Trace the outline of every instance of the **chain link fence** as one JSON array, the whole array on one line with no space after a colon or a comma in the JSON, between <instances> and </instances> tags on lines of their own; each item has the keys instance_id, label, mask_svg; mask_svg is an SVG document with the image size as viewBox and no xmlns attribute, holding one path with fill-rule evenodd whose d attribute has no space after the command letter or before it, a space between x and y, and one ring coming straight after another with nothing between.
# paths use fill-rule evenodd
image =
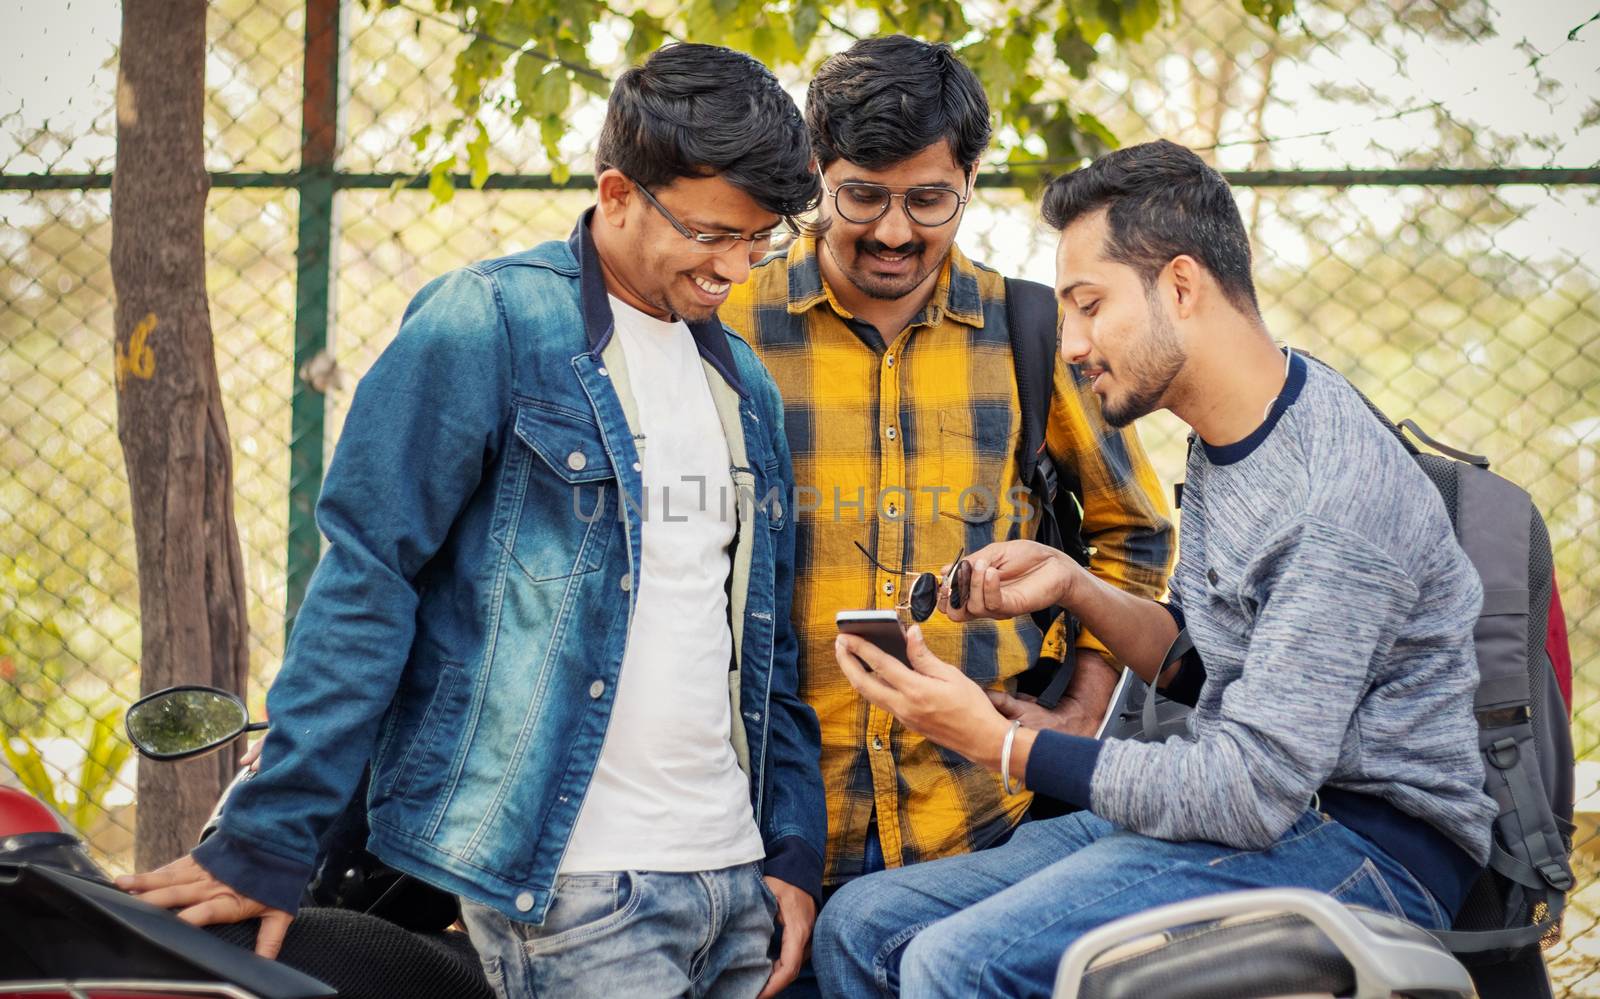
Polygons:
<instances>
[{"instance_id":1,"label":"chain link fence","mask_svg":"<svg viewBox=\"0 0 1600 999\"><path fill-rule=\"evenodd\" d=\"M1600 162L1600 105L1572 84L1594 74L1594 45L1565 34L1591 14L1574 4L1520 5L1507 0L1307 0L1277 35L1226 0L1187 0L1177 20L1104 57L1087 83L1063 77L1057 90L1104 120L1125 143L1163 135L1202 150L1232 176L1256 247L1259 294L1274 334L1340 368L1394 416L1412 416L1443 441L1491 456L1497 469L1530 489L1549 522L1576 665L1574 709L1579 768L1578 892L1550 964L1566 995L1600 995L1600 513L1600 269L1594 262L1600 210L1594 174L1537 172ZM0 87L0 650L0 722L8 767L31 789L47 791L112 869L125 870L132 857L134 763L121 736L120 713L138 691L139 618L129 498L116 431L108 197L114 150L117 18L114 0L28 0L0 47L10 71ZM590 196L582 190L461 190L445 205L422 189L390 189L389 178L419 170L411 135L449 111L448 79L463 31L424 2L344 7L326 355L316 366L324 397L297 380L297 248L305 221L300 166L306 7L295 0L214 0L209 9L205 158L216 176L206 221L210 305L236 468L236 510L248 577L254 711L281 658L291 582L291 494L309 425L331 454L355 382L386 344L409 297L431 277L462 264L564 236ZM1050 280L1054 242L1022 190L985 186L963 224L961 243L971 255L1009 273ZM491 131L490 169L509 178L548 170L537 139L502 123ZM1182 474L1183 428L1163 413L1140 427L1165 482ZM602 109L579 107L563 149L581 171ZM296 395L326 417L320 426L296 423ZM1511 164L1528 172L1472 174Z\"/></svg>"}]
</instances>

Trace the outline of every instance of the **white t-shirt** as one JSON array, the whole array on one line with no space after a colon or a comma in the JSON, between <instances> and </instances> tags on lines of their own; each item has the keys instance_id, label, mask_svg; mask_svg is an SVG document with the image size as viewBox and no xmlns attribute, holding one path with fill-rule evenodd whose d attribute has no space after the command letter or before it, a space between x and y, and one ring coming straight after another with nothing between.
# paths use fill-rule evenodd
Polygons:
<instances>
[{"instance_id":1,"label":"white t-shirt","mask_svg":"<svg viewBox=\"0 0 1600 999\"><path fill-rule=\"evenodd\" d=\"M692 335L684 323L659 321L611 297L611 305L638 413L644 495L640 581L612 713L602 752L560 868L562 873L626 870L683 871L716 870L761 859L766 853L752 813L747 780L731 747L728 675L733 654L725 588L738 511L726 440Z\"/></svg>"}]
</instances>

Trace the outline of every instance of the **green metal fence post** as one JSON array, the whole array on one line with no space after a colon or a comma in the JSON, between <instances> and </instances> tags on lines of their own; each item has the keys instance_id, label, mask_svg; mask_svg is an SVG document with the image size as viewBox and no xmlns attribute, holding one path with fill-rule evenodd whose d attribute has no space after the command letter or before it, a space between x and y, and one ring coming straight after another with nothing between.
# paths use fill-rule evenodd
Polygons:
<instances>
[{"instance_id":1,"label":"green metal fence post","mask_svg":"<svg viewBox=\"0 0 1600 999\"><path fill-rule=\"evenodd\" d=\"M338 143L340 0L308 0L306 11L301 170L297 178L298 202L298 232L288 511L288 545L286 569L285 641L304 596L307 583L320 555L320 537L312 511L321 486L324 463L325 396L310 376L316 359L328 350L331 319L335 182L334 170Z\"/></svg>"}]
</instances>

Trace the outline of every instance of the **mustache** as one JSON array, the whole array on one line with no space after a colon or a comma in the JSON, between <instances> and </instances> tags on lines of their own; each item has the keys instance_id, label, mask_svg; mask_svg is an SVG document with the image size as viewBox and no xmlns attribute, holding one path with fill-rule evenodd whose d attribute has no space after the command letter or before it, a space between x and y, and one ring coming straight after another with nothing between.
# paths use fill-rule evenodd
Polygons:
<instances>
[{"instance_id":1,"label":"mustache","mask_svg":"<svg viewBox=\"0 0 1600 999\"><path fill-rule=\"evenodd\" d=\"M864 238L857 241L856 246L858 253L880 254L884 253L909 256L920 254L925 248L925 242L914 240L898 246L890 246L874 239Z\"/></svg>"}]
</instances>

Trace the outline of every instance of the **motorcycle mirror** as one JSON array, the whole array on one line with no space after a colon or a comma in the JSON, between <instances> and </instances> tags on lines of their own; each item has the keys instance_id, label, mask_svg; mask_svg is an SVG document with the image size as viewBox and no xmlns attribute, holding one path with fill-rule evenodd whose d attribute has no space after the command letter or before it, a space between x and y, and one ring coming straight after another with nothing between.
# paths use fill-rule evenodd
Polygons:
<instances>
[{"instance_id":1,"label":"motorcycle mirror","mask_svg":"<svg viewBox=\"0 0 1600 999\"><path fill-rule=\"evenodd\" d=\"M249 724L247 708L238 696L216 688L194 685L181 685L164 689L142 698L129 707L125 715L125 727L129 739L142 755L157 760L175 760L197 756L223 747L244 732L265 728L265 723Z\"/></svg>"}]
</instances>

